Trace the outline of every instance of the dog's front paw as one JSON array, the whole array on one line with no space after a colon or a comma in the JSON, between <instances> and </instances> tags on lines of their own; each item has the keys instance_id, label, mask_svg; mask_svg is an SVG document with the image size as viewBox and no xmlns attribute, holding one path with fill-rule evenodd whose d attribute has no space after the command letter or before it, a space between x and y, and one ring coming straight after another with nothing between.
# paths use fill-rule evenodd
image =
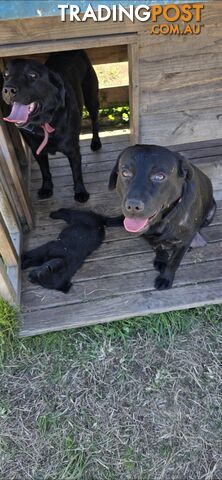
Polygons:
<instances>
[{"instance_id":1,"label":"dog's front paw","mask_svg":"<svg viewBox=\"0 0 222 480\"><path fill-rule=\"evenodd\" d=\"M166 276L160 275L155 279L155 287L157 290L161 290L170 289L172 286L173 280L174 279Z\"/></svg>"},{"instance_id":2,"label":"dog's front paw","mask_svg":"<svg viewBox=\"0 0 222 480\"><path fill-rule=\"evenodd\" d=\"M51 197L53 194L53 186L52 182L44 182L42 186L38 191L38 197L41 199L45 199Z\"/></svg>"},{"instance_id":3,"label":"dog's front paw","mask_svg":"<svg viewBox=\"0 0 222 480\"><path fill-rule=\"evenodd\" d=\"M75 200L81 203L85 203L89 199L89 195L87 191L82 191L84 192L76 192L74 196Z\"/></svg>"},{"instance_id":4,"label":"dog's front paw","mask_svg":"<svg viewBox=\"0 0 222 480\"><path fill-rule=\"evenodd\" d=\"M100 140L99 138L95 140L93 139L92 138L91 145L91 149L92 151L96 151L100 149L101 149L102 145Z\"/></svg>"},{"instance_id":5,"label":"dog's front paw","mask_svg":"<svg viewBox=\"0 0 222 480\"><path fill-rule=\"evenodd\" d=\"M156 258L153 263L155 269L161 273L163 273L166 267L166 262L159 260Z\"/></svg>"},{"instance_id":6,"label":"dog's front paw","mask_svg":"<svg viewBox=\"0 0 222 480\"><path fill-rule=\"evenodd\" d=\"M161 249L156 251L156 256L153 263L155 269L161 273L162 274L163 274L167 266L168 258L168 254L166 250Z\"/></svg>"}]
</instances>

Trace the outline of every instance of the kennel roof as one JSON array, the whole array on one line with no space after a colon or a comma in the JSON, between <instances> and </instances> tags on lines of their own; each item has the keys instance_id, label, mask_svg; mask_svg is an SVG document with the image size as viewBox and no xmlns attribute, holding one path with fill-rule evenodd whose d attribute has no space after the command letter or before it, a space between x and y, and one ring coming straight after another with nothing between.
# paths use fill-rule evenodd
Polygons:
<instances>
[{"instance_id":1,"label":"kennel roof","mask_svg":"<svg viewBox=\"0 0 222 480\"><path fill-rule=\"evenodd\" d=\"M0 20L29 18L32 17L53 16L60 15L60 11L58 8L58 4L75 4L80 6L83 13L89 4L90 3L95 10L99 4L110 6L114 4L120 4L125 7L129 7L131 5L140 5L145 4L149 5L160 4L166 4L171 2L168 0L150 0L146 2L139 0L133 0L129 1L125 0L121 0L117 2L106 1L102 0L98 1L93 0L91 1L80 0L67 2L58 2L58 0L10 0L12 1L5 0L1 0L0 5ZM174 0L174 3L183 4L185 0ZM192 0L187 0L186 3L192 3ZM201 0L196 0L197 2Z\"/></svg>"}]
</instances>

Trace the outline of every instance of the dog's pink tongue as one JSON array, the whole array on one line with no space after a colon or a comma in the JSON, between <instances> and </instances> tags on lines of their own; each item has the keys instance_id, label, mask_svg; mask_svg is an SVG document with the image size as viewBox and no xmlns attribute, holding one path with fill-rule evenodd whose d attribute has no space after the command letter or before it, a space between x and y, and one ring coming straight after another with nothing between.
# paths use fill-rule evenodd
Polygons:
<instances>
[{"instance_id":1,"label":"dog's pink tongue","mask_svg":"<svg viewBox=\"0 0 222 480\"><path fill-rule=\"evenodd\" d=\"M9 116L3 119L9 122L18 122L16 123L22 122L22 123L27 121L28 120L29 112L29 105L25 105L15 102L14 101L11 112Z\"/></svg>"},{"instance_id":2,"label":"dog's pink tongue","mask_svg":"<svg viewBox=\"0 0 222 480\"><path fill-rule=\"evenodd\" d=\"M138 232L144 228L148 223L148 219L134 218L130 218L126 217L124 220L124 225L125 229L129 232L135 233Z\"/></svg>"}]
</instances>

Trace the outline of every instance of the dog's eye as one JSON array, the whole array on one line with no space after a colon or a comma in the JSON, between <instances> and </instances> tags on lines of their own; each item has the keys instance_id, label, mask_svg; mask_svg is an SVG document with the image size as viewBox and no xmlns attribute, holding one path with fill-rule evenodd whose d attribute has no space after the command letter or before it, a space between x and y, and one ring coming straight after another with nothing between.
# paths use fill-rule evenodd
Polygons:
<instances>
[{"instance_id":1,"label":"dog's eye","mask_svg":"<svg viewBox=\"0 0 222 480\"><path fill-rule=\"evenodd\" d=\"M4 78L8 78L9 76L9 72L5 71L3 75Z\"/></svg>"},{"instance_id":2,"label":"dog's eye","mask_svg":"<svg viewBox=\"0 0 222 480\"><path fill-rule=\"evenodd\" d=\"M123 177L127 178L131 178L133 175L133 174L129 169L125 168L123 168L121 172Z\"/></svg>"},{"instance_id":3,"label":"dog's eye","mask_svg":"<svg viewBox=\"0 0 222 480\"><path fill-rule=\"evenodd\" d=\"M34 72L29 72L28 75L28 77L32 79L36 79L38 76L38 74Z\"/></svg>"},{"instance_id":4,"label":"dog's eye","mask_svg":"<svg viewBox=\"0 0 222 480\"><path fill-rule=\"evenodd\" d=\"M155 173L157 174L152 174L151 176L151 180L154 182L159 182L163 181L166 177L164 173Z\"/></svg>"}]
</instances>

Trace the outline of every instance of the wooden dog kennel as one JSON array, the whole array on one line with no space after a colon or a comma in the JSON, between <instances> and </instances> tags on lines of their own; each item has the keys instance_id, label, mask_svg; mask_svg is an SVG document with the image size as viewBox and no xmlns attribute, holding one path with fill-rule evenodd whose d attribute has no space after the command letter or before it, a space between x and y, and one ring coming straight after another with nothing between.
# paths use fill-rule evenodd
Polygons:
<instances>
[{"instance_id":1,"label":"wooden dog kennel","mask_svg":"<svg viewBox=\"0 0 222 480\"><path fill-rule=\"evenodd\" d=\"M95 24L91 19L84 23L61 22L57 12L50 9L53 2L38 2L38 11L33 13L36 2L0 2L0 47L1 69L8 57L42 55L54 51L62 51L82 48L87 49L93 63L108 63L128 60L129 74L130 132L121 131L102 134L103 147L100 152L90 152L90 138L81 139L81 146L85 183L91 195L88 204L81 206L74 203L68 161L58 153L50 160L54 184L60 187L52 198L42 201L37 200L37 192L40 182L40 173L27 148L21 141L18 131L0 119L0 203L1 207L0 246L0 294L10 301L21 305L21 325L20 334L26 336L51 331L166 311L222 302L222 183L222 5L220 1L204 2L201 21L201 33L197 35L151 34L151 23L126 20L122 22L107 21ZM68 295L43 289L28 282L26 273L21 273L20 266L21 248L28 249L54 238L62 227L62 222L49 220L49 211L62 207L92 209L100 213L117 214L120 210L115 192L109 192L107 187L109 174L120 151L129 144L138 142L163 144L181 152L211 177L218 206L214 221L203 233L208 242L207 247L193 250L187 254L176 276L173 288L163 292L155 291L153 286L155 274L152 264L153 254L143 239L131 236L122 229L108 229L105 242L87 261L74 278L72 289ZM10 14L9 3L19 4L16 13ZM26 19L22 14L22 4L26 4Z\"/></svg>"}]
</instances>

